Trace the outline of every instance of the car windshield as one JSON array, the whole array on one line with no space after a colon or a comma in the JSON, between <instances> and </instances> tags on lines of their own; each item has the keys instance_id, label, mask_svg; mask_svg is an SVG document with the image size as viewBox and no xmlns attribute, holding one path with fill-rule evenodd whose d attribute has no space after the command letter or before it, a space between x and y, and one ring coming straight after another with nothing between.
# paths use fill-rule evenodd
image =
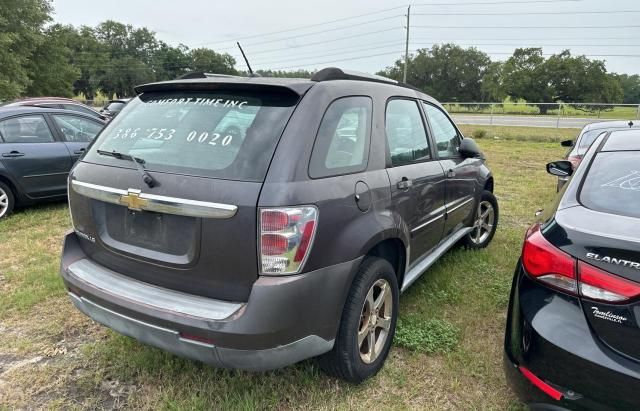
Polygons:
<instances>
[{"instance_id":1,"label":"car windshield","mask_svg":"<svg viewBox=\"0 0 640 411\"><path fill-rule=\"evenodd\" d=\"M580 195L580 200L583 205L593 210L633 217L640 218L640 209L636 205L640 203L640 151L622 151L618 152L604 152L597 154L584 180Z\"/></svg>"},{"instance_id":2,"label":"car windshield","mask_svg":"<svg viewBox=\"0 0 640 411\"><path fill-rule=\"evenodd\" d=\"M113 158L101 156L96 151L114 151L145 159L145 166L148 170L247 181L259 181L263 180L277 142L297 101L297 97L241 92L170 92L166 93L146 93L133 100L122 111L103 131L83 160L89 162L115 164Z\"/></svg>"}]
</instances>

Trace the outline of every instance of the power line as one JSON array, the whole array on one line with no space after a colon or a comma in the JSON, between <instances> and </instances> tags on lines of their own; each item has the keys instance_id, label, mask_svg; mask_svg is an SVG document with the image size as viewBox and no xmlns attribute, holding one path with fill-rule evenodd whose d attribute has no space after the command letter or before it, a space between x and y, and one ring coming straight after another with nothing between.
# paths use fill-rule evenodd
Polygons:
<instances>
[{"instance_id":1,"label":"power line","mask_svg":"<svg viewBox=\"0 0 640 411\"><path fill-rule=\"evenodd\" d=\"M326 49L321 50L321 52L326 52L345 51L352 52L357 50L361 50L361 47L365 47L370 45L373 43L369 43L365 44L360 44L349 46L336 48ZM376 42L376 47L388 46L393 45L401 45L404 43L400 43L399 40L392 40L394 41L380 42ZM314 56L319 51L315 50L310 50L300 53L296 53L296 58L301 58L301 54L303 55L305 54ZM258 60L254 63L259 64L267 64L273 61ZM289 47L285 50L291 50Z\"/></svg>"},{"instance_id":2,"label":"power line","mask_svg":"<svg viewBox=\"0 0 640 411\"><path fill-rule=\"evenodd\" d=\"M199 45L217 44L243 40L252 38L261 37L288 32L307 29L344 21L372 15L384 13L390 11L396 10L402 8L403 10L406 6L400 6L374 12L366 13L362 14L338 19L332 20L310 25L301 26L294 28L247 36L242 37L231 40L218 41L216 42L200 43Z\"/></svg>"},{"instance_id":3,"label":"power line","mask_svg":"<svg viewBox=\"0 0 640 411\"><path fill-rule=\"evenodd\" d=\"M467 26L469 25L461 26L440 26L436 25L422 26L412 26L413 28L434 29L595 29L593 28L603 29L639 28L640 25L628 25L606 26L599 25L595 26L591 25L592 26Z\"/></svg>"},{"instance_id":4,"label":"power line","mask_svg":"<svg viewBox=\"0 0 640 411\"><path fill-rule=\"evenodd\" d=\"M392 46L391 45L385 46L379 46L357 49L352 49L348 51L345 51L334 53L325 54L306 57L309 58L319 58L332 56L344 54L351 54L355 52L358 52L374 50L387 49L391 47L395 47L404 46L404 43L397 43ZM286 62L300 60L299 56L283 60L275 60L263 62L255 63L260 65L271 64L278 64Z\"/></svg>"},{"instance_id":5,"label":"power line","mask_svg":"<svg viewBox=\"0 0 640 411\"><path fill-rule=\"evenodd\" d=\"M483 2L452 3L424 3L412 4L412 6L422 7L425 6L457 6L480 5L495 5L518 4L523 4L527 5L537 3L556 3L581 2L584 0L531 0L529 1L505 1Z\"/></svg>"},{"instance_id":6,"label":"power line","mask_svg":"<svg viewBox=\"0 0 640 411\"><path fill-rule=\"evenodd\" d=\"M434 13L415 13L416 16L499 16L534 15L571 15L592 14L600 15L598 14L640 13L640 10L616 10L614 11L569 11L547 12L466 12L442 13L438 12Z\"/></svg>"},{"instance_id":7,"label":"power line","mask_svg":"<svg viewBox=\"0 0 640 411\"><path fill-rule=\"evenodd\" d=\"M298 46L282 47L274 49L270 49L254 52L250 52L251 56L263 54L277 51L297 49L316 45L327 44L328 42L332 42L345 40L360 37L364 37L369 35L382 33L397 30L397 28L388 28L386 29L378 30L347 36L343 36L339 38L335 39L327 39L320 41L306 44Z\"/></svg>"},{"instance_id":8,"label":"power line","mask_svg":"<svg viewBox=\"0 0 640 411\"><path fill-rule=\"evenodd\" d=\"M267 40L259 42L246 44L246 46L252 46L265 44L282 41L295 38L306 37L329 32L333 32L338 30L351 29L351 28L384 21L400 17L403 17L403 15L393 15L395 16L386 17L382 18L358 23L347 26L337 27L329 29L307 33L302 34L293 36L284 37L276 39ZM217 49L221 51L233 49L237 47L228 47Z\"/></svg>"}]
</instances>

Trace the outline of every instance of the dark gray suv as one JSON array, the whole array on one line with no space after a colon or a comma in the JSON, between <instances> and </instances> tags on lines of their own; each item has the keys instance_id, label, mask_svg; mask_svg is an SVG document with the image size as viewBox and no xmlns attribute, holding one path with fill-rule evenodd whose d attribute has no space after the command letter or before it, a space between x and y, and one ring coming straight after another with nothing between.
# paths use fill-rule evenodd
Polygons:
<instances>
[{"instance_id":1,"label":"dark gray suv","mask_svg":"<svg viewBox=\"0 0 640 411\"><path fill-rule=\"evenodd\" d=\"M451 247L461 242L470 248L483 248L492 240L498 221L498 206L493 193L493 179L474 140L464 138L441 106L428 95L388 79L331 68L318 72L311 80L206 76L139 86L134 100L104 129L69 176L69 199L74 229L66 235L60 271L75 307L95 320L123 334L171 352L222 367L255 370L273 369L316 356L326 373L359 383L381 369L389 351L398 317L398 296Z\"/></svg>"}]
</instances>

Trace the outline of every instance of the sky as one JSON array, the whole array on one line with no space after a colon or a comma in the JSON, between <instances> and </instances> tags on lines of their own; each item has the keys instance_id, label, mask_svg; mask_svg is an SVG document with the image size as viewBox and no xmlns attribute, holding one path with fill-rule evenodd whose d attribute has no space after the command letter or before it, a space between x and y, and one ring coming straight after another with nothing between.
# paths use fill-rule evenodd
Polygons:
<instances>
[{"instance_id":1,"label":"sky","mask_svg":"<svg viewBox=\"0 0 640 411\"><path fill-rule=\"evenodd\" d=\"M246 69L234 41L239 40L245 50L253 69L311 70L333 66L369 72L375 72L391 65L404 54L406 17L408 2L404 0L325 0L321 2L271 0L238 0L234 1L186 0L178 2L174 0L53 0L54 21L65 24L94 26L109 19L154 31L159 39L175 46L181 43L191 48L206 47L230 54L236 58L238 69ZM584 54L591 58L605 60L609 72L640 74L640 2L636 0L603 1L599 0L513 0L432 0L412 4L410 16L410 51L452 41L464 47L474 46L490 55L493 60L504 60L518 47L542 47L544 53L554 54L568 47L573 54Z\"/></svg>"}]
</instances>

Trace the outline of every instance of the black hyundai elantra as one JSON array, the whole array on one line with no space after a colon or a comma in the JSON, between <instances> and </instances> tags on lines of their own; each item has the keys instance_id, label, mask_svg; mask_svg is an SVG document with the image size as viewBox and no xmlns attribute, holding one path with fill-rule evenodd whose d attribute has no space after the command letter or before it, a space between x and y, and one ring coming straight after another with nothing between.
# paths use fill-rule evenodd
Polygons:
<instances>
[{"instance_id":1,"label":"black hyundai elantra","mask_svg":"<svg viewBox=\"0 0 640 411\"><path fill-rule=\"evenodd\" d=\"M562 189L553 205L540 215L539 222L528 230L513 280L505 336L505 369L507 380L522 401L535 409L640 409L640 129L609 132L596 139L576 171L568 160L549 163L546 171L557 176L571 176L568 184Z\"/></svg>"}]
</instances>

